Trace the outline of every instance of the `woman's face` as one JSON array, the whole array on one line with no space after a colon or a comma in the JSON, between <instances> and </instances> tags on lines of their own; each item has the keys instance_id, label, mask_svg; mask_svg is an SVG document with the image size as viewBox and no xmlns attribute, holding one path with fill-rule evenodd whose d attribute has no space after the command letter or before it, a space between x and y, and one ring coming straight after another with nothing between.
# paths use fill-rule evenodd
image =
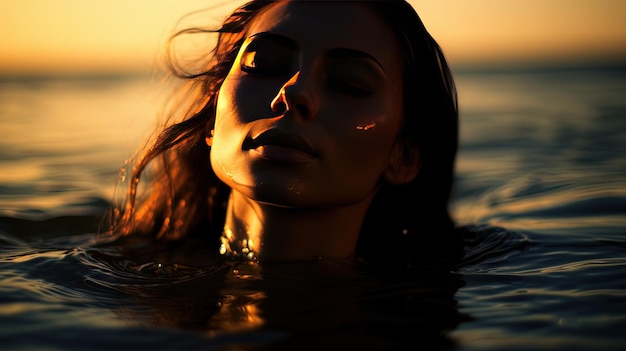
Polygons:
<instances>
[{"instance_id":1,"label":"woman's face","mask_svg":"<svg viewBox=\"0 0 626 351\"><path fill-rule=\"evenodd\" d=\"M240 51L219 92L210 163L218 177L233 189L255 200L280 206L310 208L350 205L366 199L375 192L378 183L390 160L391 152L402 122L402 64L399 46L391 29L365 4L357 2L322 2L297 1L274 3L253 21Z\"/></svg>"}]
</instances>

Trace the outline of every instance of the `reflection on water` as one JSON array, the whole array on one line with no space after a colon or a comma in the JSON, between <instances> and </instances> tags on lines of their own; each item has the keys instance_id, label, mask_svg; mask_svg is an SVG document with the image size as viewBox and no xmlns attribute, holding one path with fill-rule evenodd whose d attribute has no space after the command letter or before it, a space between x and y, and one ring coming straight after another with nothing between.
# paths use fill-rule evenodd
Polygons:
<instances>
[{"instance_id":1,"label":"reflection on water","mask_svg":"<svg viewBox=\"0 0 626 351\"><path fill-rule=\"evenodd\" d=\"M465 235L466 254L464 263L453 270L426 270L412 276L374 276L341 262L318 261L291 265L256 265L248 263L191 264L204 254L200 249L177 256L161 247L144 243L139 252L130 253L114 243L104 245L94 242L100 215L112 200L119 169L156 125L160 88L142 77L106 79L6 79L0 82L0 291L0 340L10 350L111 350L184 349L245 350L394 349L406 345L443 350L623 350L626 321L626 176L626 70L589 68L568 71L541 70L457 72L462 122L457 184L452 209L457 222L468 225Z\"/></svg>"},{"instance_id":2,"label":"reflection on water","mask_svg":"<svg viewBox=\"0 0 626 351\"><path fill-rule=\"evenodd\" d=\"M0 127L3 136L0 140L0 184L0 212L5 213L35 212L39 211L52 212L59 210L75 202L88 202L95 198L102 198L108 201L112 198L112 185L116 179L117 171L125 159L130 158L143 138L147 137L156 123L156 112L160 105L157 99L160 93L159 88L151 88L149 79L145 76L140 79L107 77L90 80L78 78L52 79L0 79Z\"/></svg>"},{"instance_id":3,"label":"reflection on water","mask_svg":"<svg viewBox=\"0 0 626 351\"><path fill-rule=\"evenodd\" d=\"M244 346L272 350L317 350L330 347L365 350L395 349L418 338L436 349L445 349L455 342L444 333L470 318L458 310L454 295L462 283L460 274L442 271L423 273L409 279L383 278L367 274L345 261L324 260L289 264L227 263L209 266L193 267L170 263L136 261L137 255L128 256L116 246L94 244L93 235L78 235L66 242L67 237L51 238L45 241L28 242L5 234L2 238L2 289L3 303L0 309L7 323L4 332L19 350L21 340L34 332L48 334L57 332L57 320L69 315L74 319L61 323L73 336L49 334L46 339L55 347L64 348L68 342L99 347L121 329L131 328L168 334L175 340L194 330L194 347ZM83 336L79 333L81 325L100 329L100 335ZM148 246L145 257L161 255ZM134 344L135 338L127 336L119 342ZM140 349L149 349L159 345L151 341ZM25 321L36 322L26 329L22 325ZM175 341L166 348L177 349ZM53 322L54 331L44 322ZM56 306L56 310L49 311L49 306Z\"/></svg>"}]
</instances>

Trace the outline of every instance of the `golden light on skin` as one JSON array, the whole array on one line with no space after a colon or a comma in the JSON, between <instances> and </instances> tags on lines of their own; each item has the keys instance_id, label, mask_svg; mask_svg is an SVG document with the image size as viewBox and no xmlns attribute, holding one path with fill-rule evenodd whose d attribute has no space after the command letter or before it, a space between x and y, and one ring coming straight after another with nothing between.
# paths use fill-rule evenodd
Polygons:
<instances>
[{"instance_id":1,"label":"golden light on skin","mask_svg":"<svg viewBox=\"0 0 626 351\"><path fill-rule=\"evenodd\" d=\"M359 125L355 128L358 130L366 131L375 127L376 126L376 122L372 122L364 125Z\"/></svg>"},{"instance_id":2,"label":"golden light on skin","mask_svg":"<svg viewBox=\"0 0 626 351\"><path fill-rule=\"evenodd\" d=\"M130 70L152 70L160 58L165 41L181 17L192 12L207 8L212 10L201 17L208 26L215 26L237 5L243 1L221 0L132 0L87 1L75 0L20 0L22 1L0 1L0 71L46 71L95 70L99 71ZM430 1L408 0L417 10L428 29L442 46L452 64L473 63L489 63L499 61L577 60L607 57L626 57L626 22L623 15L626 11L626 1L620 0L506 0L452 0Z\"/></svg>"}]
</instances>

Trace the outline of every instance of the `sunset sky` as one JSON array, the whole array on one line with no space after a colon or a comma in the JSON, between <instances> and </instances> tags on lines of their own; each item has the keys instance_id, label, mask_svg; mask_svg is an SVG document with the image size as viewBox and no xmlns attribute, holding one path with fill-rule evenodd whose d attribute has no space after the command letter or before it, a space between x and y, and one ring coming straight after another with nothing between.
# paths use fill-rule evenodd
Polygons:
<instances>
[{"instance_id":1,"label":"sunset sky","mask_svg":"<svg viewBox=\"0 0 626 351\"><path fill-rule=\"evenodd\" d=\"M204 20L209 27L215 25L241 1L227 0L22 0L0 2L0 72L21 72L151 70L159 59L166 39L182 16L196 10L211 8ZM594 59L626 60L626 0L410 0L435 38L439 41L452 64L482 64L542 61L567 63Z\"/></svg>"}]
</instances>

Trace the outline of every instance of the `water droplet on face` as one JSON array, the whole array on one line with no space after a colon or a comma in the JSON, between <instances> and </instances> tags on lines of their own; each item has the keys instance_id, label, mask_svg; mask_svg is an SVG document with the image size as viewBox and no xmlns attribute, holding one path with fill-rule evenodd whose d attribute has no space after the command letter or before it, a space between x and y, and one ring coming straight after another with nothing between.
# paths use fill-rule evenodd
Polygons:
<instances>
[{"instance_id":1,"label":"water droplet on face","mask_svg":"<svg viewBox=\"0 0 626 351\"><path fill-rule=\"evenodd\" d=\"M293 183L289 183L287 187L287 190L296 194L296 195L300 195L304 186L303 184L299 183L299 180L295 180L297 181Z\"/></svg>"},{"instance_id":2,"label":"water droplet on face","mask_svg":"<svg viewBox=\"0 0 626 351\"><path fill-rule=\"evenodd\" d=\"M356 126L356 129L362 131L366 131L371 129L375 127L376 126L376 122L370 122L365 124Z\"/></svg>"},{"instance_id":3,"label":"water droplet on face","mask_svg":"<svg viewBox=\"0 0 626 351\"><path fill-rule=\"evenodd\" d=\"M126 179L126 169L123 167L121 167L119 171L119 180L120 182L124 182Z\"/></svg>"}]
</instances>

